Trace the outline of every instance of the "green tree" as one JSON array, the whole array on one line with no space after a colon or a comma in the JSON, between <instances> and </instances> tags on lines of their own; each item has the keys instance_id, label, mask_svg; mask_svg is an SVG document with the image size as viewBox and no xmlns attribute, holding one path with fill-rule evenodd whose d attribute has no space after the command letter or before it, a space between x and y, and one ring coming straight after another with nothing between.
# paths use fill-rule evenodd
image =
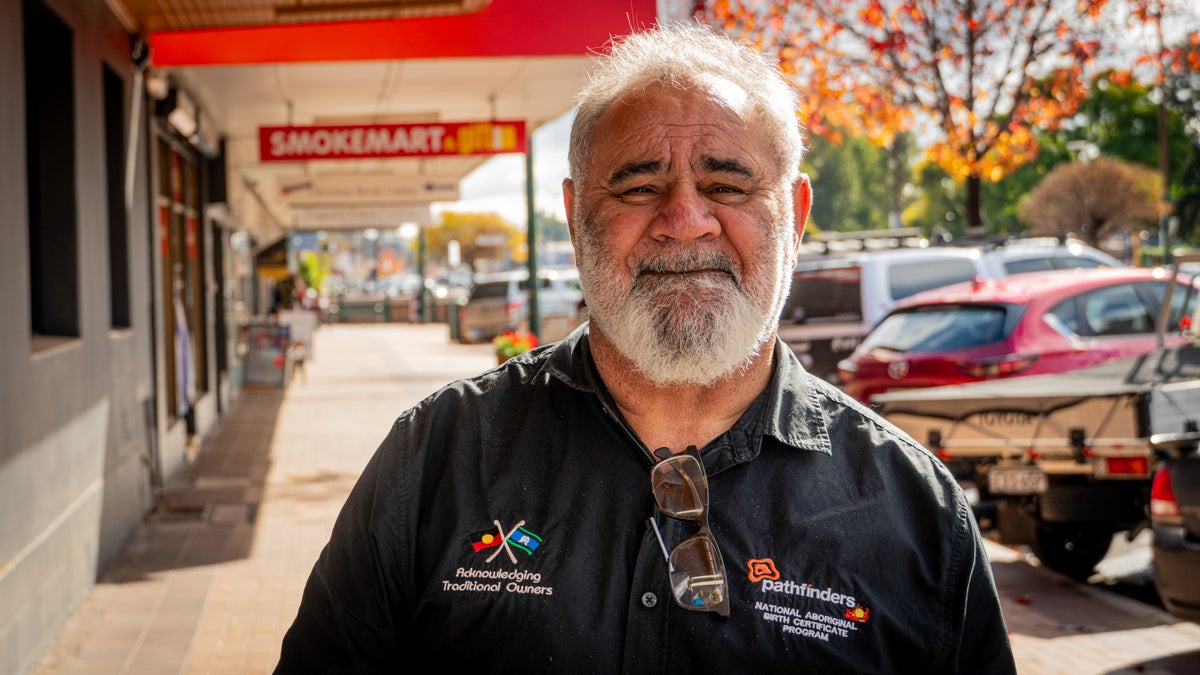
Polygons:
<instances>
[{"instance_id":1,"label":"green tree","mask_svg":"<svg viewBox=\"0 0 1200 675\"><path fill-rule=\"evenodd\" d=\"M802 168L812 181L814 197L810 220L823 231L853 231L887 228L890 197L889 155L886 150L876 147L862 137L849 137L836 144L818 135L809 139L810 148Z\"/></svg>"},{"instance_id":2,"label":"green tree","mask_svg":"<svg viewBox=\"0 0 1200 675\"><path fill-rule=\"evenodd\" d=\"M902 219L907 227L921 227L928 237L944 232L957 239L965 235L967 224L962 212L964 202L961 195L961 186L948 175L942 168L932 161L925 160L918 163L913 171L913 180L908 190L911 200L903 212Z\"/></svg>"},{"instance_id":3,"label":"green tree","mask_svg":"<svg viewBox=\"0 0 1200 675\"><path fill-rule=\"evenodd\" d=\"M539 241L570 241L570 235L568 223L550 214L544 213L535 213L534 223L539 237Z\"/></svg>"},{"instance_id":4,"label":"green tree","mask_svg":"<svg viewBox=\"0 0 1200 675\"><path fill-rule=\"evenodd\" d=\"M1020 221L1018 212L1021 199L1035 188L1055 166L1072 160L1072 151L1065 145L1066 141L1058 135L1038 131L1035 135L1038 147L1037 157L1001 180L993 183L984 183L981 187L981 202L985 222L989 223L990 231L1000 235L1019 235L1024 233L1024 227Z\"/></svg>"},{"instance_id":5,"label":"green tree","mask_svg":"<svg viewBox=\"0 0 1200 675\"><path fill-rule=\"evenodd\" d=\"M1172 61L1165 80L1166 101L1169 110L1180 116L1188 144L1186 153L1172 153L1172 181L1171 194L1174 205L1174 214L1179 220L1178 238L1185 243L1200 243L1200 38L1193 36L1193 40L1179 45L1172 54ZM1178 166L1178 179L1175 172Z\"/></svg>"},{"instance_id":6,"label":"green tree","mask_svg":"<svg viewBox=\"0 0 1200 675\"><path fill-rule=\"evenodd\" d=\"M1157 94L1153 88L1131 80L1121 73L1105 72L1094 81L1091 93L1071 124L1060 132L1060 137L1069 140L1080 139L1094 144L1102 156L1114 157L1152 167L1158 166ZM1173 158L1184 158L1190 154L1191 146L1184 130L1184 118L1176 110L1167 114L1168 155ZM1183 174L1183 163L1176 162L1171 168L1171 183L1177 186Z\"/></svg>"},{"instance_id":7,"label":"green tree","mask_svg":"<svg viewBox=\"0 0 1200 675\"><path fill-rule=\"evenodd\" d=\"M328 253L306 250L302 250L299 254L299 272L307 288L314 289L322 293L324 282L331 272L331 262Z\"/></svg>"}]
</instances>

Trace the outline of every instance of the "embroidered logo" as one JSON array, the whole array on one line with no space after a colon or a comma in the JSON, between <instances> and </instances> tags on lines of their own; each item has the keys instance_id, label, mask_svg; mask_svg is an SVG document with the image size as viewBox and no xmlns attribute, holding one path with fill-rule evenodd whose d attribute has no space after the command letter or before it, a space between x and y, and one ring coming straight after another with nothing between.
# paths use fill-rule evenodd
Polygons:
<instances>
[{"instance_id":1,"label":"embroidered logo","mask_svg":"<svg viewBox=\"0 0 1200 675\"><path fill-rule=\"evenodd\" d=\"M543 544L543 537L524 527L525 521L521 520L510 530L506 531L498 520L492 520L496 530L487 530L470 534L470 544L474 552L478 552L493 548L497 549L486 558L486 562L491 562L503 551L515 566L518 562L514 549L530 556Z\"/></svg>"},{"instance_id":2,"label":"embroidered logo","mask_svg":"<svg viewBox=\"0 0 1200 675\"><path fill-rule=\"evenodd\" d=\"M773 560L769 558L762 558L760 559L749 559L746 564L749 572L748 577L752 583L756 583L765 579L772 580L777 580L781 577Z\"/></svg>"},{"instance_id":3,"label":"embroidered logo","mask_svg":"<svg viewBox=\"0 0 1200 675\"><path fill-rule=\"evenodd\" d=\"M843 618L860 623L866 623L869 617L869 608L860 605L846 610Z\"/></svg>"},{"instance_id":4,"label":"embroidered logo","mask_svg":"<svg viewBox=\"0 0 1200 675\"><path fill-rule=\"evenodd\" d=\"M869 609L841 587L783 578L772 557L747 559L746 565L750 582L757 585L762 598L754 601L754 609L761 621L775 627L781 635L791 635L827 643L857 638L869 616Z\"/></svg>"},{"instance_id":5,"label":"embroidered logo","mask_svg":"<svg viewBox=\"0 0 1200 675\"><path fill-rule=\"evenodd\" d=\"M520 569L517 551L530 558L544 545L543 536L525 527L525 520L520 520L510 529L506 529L499 520L493 520L494 528L468 534L470 548L474 554L491 550L484 562L491 563L503 552L516 568L505 565L478 565L472 562L458 567L442 581L441 591L448 593L461 593L479 596L553 596L554 588L539 570Z\"/></svg>"}]
</instances>

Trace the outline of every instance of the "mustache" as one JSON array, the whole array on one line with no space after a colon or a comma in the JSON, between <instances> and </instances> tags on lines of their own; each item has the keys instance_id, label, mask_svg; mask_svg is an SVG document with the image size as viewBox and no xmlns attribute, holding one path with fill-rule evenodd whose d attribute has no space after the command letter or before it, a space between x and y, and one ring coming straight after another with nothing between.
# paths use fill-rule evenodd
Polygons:
<instances>
[{"instance_id":1,"label":"mustache","mask_svg":"<svg viewBox=\"0 0 1200 675\"><path fill-rule=\"evenodd\" d=\"M729 275L740 285L740 272L733 259L723 253L715 251L680 251L652 255L643 258L638 261L633 271L635 278L647 273L662 274L684 273L706 271L718 271Z\"/></svg>"}]
</instances>

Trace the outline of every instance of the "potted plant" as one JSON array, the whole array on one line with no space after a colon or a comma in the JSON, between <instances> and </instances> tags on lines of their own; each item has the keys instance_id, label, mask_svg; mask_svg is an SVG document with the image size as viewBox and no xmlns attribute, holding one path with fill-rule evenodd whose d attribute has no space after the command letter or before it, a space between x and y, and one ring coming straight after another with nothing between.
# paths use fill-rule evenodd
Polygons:
<instances>
[{"instance_id":1,"label":"potted plant","mask_svg":"<svg viewBox=\"0 0 1200 675\"><path fill-rule=\"evenodd\" d=\"M519 354L538 346L537 336L531 332L525 331L507 331L493 338L493 344L497 357L498 363L502 363Z\"/></svg>"}]
</instances>

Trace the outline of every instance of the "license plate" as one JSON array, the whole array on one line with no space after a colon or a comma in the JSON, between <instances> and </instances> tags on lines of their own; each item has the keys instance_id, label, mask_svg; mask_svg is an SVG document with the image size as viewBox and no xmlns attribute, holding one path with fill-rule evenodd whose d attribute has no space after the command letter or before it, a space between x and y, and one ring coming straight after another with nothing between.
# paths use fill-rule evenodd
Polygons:
<instances>
[{"instance_id":1,"label":"license plate","mask_svg":"<svg viewBox=\"0 0 1200 675\"><path fill-rule=\"evenodd\" d=\"M1035 467L993 467L988 473L988 485L989 491L995 494L1024 495L1045 493L1048 488L1048 482L1045 473Z\"/></svg>"}]
</instances>

